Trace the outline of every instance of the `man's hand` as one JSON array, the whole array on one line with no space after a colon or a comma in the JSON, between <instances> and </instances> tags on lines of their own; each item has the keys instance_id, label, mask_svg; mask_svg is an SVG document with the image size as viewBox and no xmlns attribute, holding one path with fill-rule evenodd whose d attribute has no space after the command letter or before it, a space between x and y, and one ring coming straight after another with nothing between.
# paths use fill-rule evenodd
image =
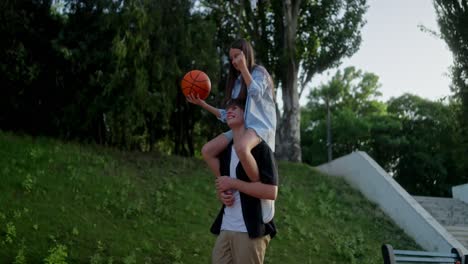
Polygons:
<instances>
[{"instance_id":1,"label":"man's hand","mask_svg":"<svg viewBox=\"0 0 468 264\"><path fill-rule=\"evenodd\" d=\"M232 183L233 179L228 176L219 176L221 177L217 177L215 182L217 191L222 192L232 189Z\"/></svg>"},{"instance_id":2,"label":"man's hand","mask_svg":"<svg viewBox=\"0 0 468 264\"><path fill-rule=\"evenodd\" d=\"M228 190L228 191L221 192L217 192L219 200L226 206L229 207L233 205L234 203L234 197L232 191Z\"/></svg>"}]
</instances>

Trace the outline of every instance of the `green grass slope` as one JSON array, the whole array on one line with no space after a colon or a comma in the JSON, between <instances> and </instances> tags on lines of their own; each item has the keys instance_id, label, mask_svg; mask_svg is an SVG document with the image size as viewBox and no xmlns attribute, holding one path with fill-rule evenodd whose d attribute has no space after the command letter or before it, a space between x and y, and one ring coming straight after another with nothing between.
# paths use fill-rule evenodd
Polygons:
<instances>
[{"instance_id":1,"label":"green grass slope","mask_svg":"<svg viewBox=\"0 0 468 264\"><path fill-rule=\"evenodd\" d=\"M220 207L215 195L214 180L202 160L152 154L121 152L101 147L60 142L56 140L18 136L0 131L0 263L208 263L215 238L208 230ZM279 235L270 242L265 263L382 263L380 248L381 243L390 243L399 248L418 248L415 244L374 205L369 202L358 192L349 187L342 179L326 177L307 165L281 162L279 166L280 178L279 195L277 200L276 221Z\"/></svg>"}]
</instances>

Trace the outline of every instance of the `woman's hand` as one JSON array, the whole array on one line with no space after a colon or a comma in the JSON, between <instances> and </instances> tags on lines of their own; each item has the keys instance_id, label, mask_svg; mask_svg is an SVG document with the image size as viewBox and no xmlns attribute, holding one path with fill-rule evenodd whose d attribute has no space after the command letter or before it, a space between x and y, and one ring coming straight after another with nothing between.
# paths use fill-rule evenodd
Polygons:
<instances>
[{"instance_id":1,"label":"woman's hand","mask_svg":"<svg viewBox=\"0 0 468 264\"><path fill-rule=\"evenodd\" d=\"M197 105L202 106L205 102L204 100L200 99L199 95L194 93L193 93L186 95L186 100L191 103Z\"/></svg>"},{"instance_id":2,"label":"woman's hand","mask_svg":"<svg viewBox=\"0 0 468 264\"><path fill-rule=\"evenodd\" d=\"M246 63L246 59L244 54L241 50L232 61L233 66L238 70L241 72L246 71L248 71Z\"/></svg>"},{"instance_id":3,"label":"woman's hand","mask_svg":"<svg viewBox=\"0 0 468 264\"><path fill-rule=\"evenodd\" d=\"M232 60L233 67L241 73L243 80L247 86L248 88L253 80L249 70L246 63L246 59L245 55L242 50L238 49L236 49L240 51L236 54Z\"/></svg>"}]
</instances>

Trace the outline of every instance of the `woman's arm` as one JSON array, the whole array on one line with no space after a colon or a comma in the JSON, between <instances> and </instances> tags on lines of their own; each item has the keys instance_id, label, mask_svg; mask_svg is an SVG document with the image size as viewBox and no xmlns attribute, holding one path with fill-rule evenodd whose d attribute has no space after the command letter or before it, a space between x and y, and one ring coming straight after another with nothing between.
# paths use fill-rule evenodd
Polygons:
<instances>
[{"instance_id":1,"label":"woman's arm","mask_svg":"<svg viewBox=\"0 0 468 264\"><path fill-rule=\"evenodd\" d=\"M214 115L219 119L221 118L221 113L219 109L212 106L205 101L201 99L200 99L198 94L190 94L186 96L187 101L193 104L199 105L200 106Z\"/></svg>"},{"instance_id":2,"label":"woman's arm","mask_svg":"<svg viewBox=\"0 0 468 264\"><path fill-rule=\"evenodd\" d=\"M247 86L248 87L249 87L253 79L246 64L246 59L244 54L242 51L235 57L232 63L239 66L239 69L243 79Z\"/></svg>"},{"instance_id":3,"label":"woman's arm","mask_svg":"<svg viewBox=\"0 0 468 264\"><path fill-rule=\"evenodd\" d=\"M247 88L249 88L251 83L252 83L253 79L252 75L251 74L247 68L246 68L241 71L242 78L246 84Z\"/></svg>"},{"instance_id":4,"label":"woman's arm","mask_svg":"<svg viewBox=\"0 0 468 264\"><path fill-rule=\"evenodd\" d=\"M221 113L219 109L214 107L210 105L204 101L202 100L203 103L200 106L214 115L219 119L221 118Z\"/></svg>"}]
</instances>

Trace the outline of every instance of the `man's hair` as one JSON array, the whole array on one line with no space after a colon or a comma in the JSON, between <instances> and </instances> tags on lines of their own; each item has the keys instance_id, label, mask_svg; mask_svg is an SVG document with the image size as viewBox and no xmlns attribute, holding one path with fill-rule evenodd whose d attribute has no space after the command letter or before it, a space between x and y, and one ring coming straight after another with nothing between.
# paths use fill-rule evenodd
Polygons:
<instances>
[{"instance_id":1,"label":"man's hair","mask_svg":"<svg viewBox=\"0 0 468 264\"><path fill-rule=\"evenodd\" d=\"M231 99L227 101L225 105L225 109L227 109L233 106L237 106L241 108L243 110L245 110L245 106L246 100L244 99L239 99L235 98L237 99Z\"/></svg>"}]
</instances>

